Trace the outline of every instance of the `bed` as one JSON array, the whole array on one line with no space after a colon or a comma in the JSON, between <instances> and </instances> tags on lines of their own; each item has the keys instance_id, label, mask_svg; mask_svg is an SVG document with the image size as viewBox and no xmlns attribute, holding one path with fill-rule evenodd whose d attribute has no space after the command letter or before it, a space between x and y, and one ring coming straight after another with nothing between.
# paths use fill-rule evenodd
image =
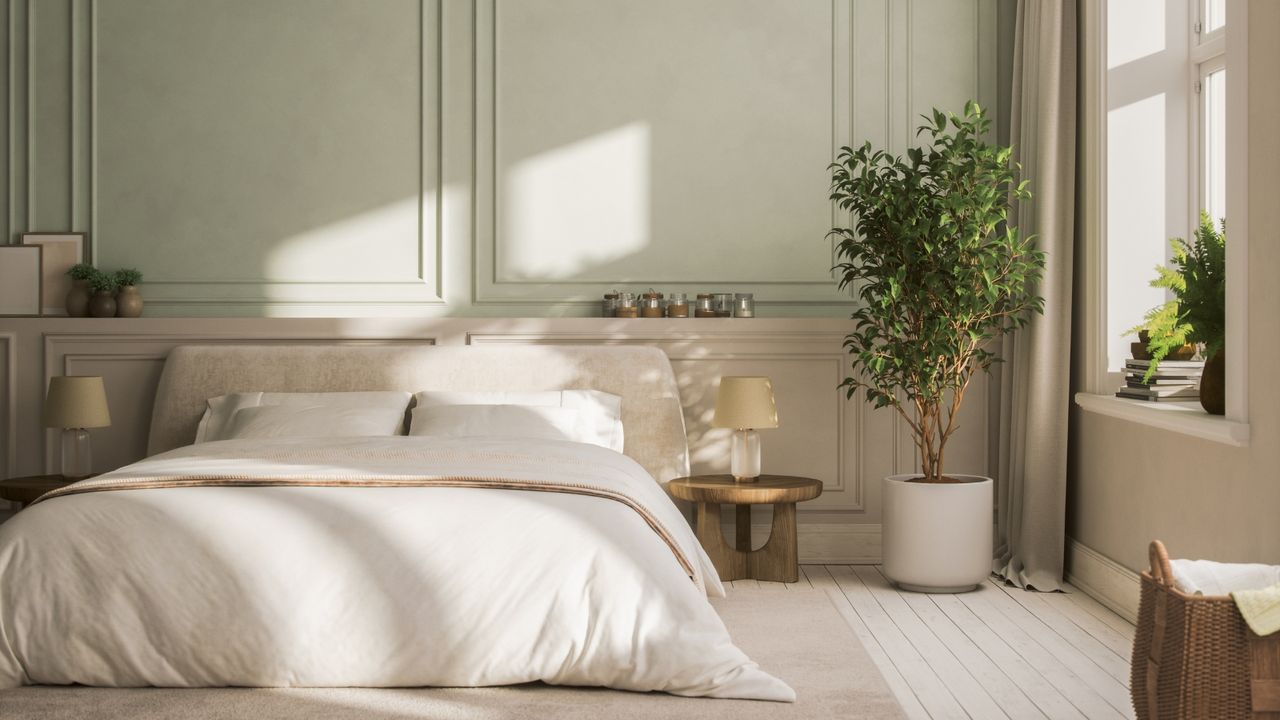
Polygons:
<instances>
[{"instance_id":1,"label":"bed","mask_svg":"<svg viewBox=\"0 0 1280 720\"><path fill-rule=\"evenodd\" d=\"M74 684L113 687L342 687L492 686L536 681L696 696L791 701L795 693L736 649L706 597L723 593L711 563L660 483L688 472L688 454L676 380L664 354L648 347L221 346L177 347L168 357L158 386L146 459L46 496L0 527L0 688L26 684ZM621 398L622 451L569 440L504 436L250 437L193 444L214 398L231 393L299 393L419 390L466 393L563 391L601 391Z\"/></svg>"}]
</instances>

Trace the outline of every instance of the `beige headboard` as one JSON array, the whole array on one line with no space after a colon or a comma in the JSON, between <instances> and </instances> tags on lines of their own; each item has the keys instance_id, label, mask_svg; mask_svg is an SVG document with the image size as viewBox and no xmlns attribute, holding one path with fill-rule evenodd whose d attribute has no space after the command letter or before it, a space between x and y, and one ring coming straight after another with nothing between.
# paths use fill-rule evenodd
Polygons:
<instances>
[{"instance_id":1,"label":"beige headboard","mask_svg":"<svg viewBox=\"0 0 1280 720\"><path fill-rule=\"evenodd\" d=\"M168 355L158 387L148 443L148 455L191 444L208 398L235 392L305 392L382 390L529 391L568 389L595 389L622 396L622 416L625 434L625 454L639 462L660 482L688 474L688 451L678 388L670 363L661 349L645 347L512 346L478 347L295 345L196 345L175 347Z\"/></svg>"}]
</instances>

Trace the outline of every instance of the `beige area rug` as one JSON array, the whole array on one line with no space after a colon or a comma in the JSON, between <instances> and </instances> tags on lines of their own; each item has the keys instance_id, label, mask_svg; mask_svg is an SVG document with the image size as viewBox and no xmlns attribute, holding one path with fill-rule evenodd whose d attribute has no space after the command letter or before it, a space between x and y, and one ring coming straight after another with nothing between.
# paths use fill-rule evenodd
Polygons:
<instances>
[{"instance_id":1,"label":"beige area rug","mask_svg":"<svg viewBox=\"0 0 1280 720\"><path fill-rule=\"evenodd\" d=\"M125 718L144 720L215 720L246 718L266 720L317 720L339 718L378 720L424 719L469 720L548 718L568 720L645 718L749 720L753 718L804 718L808 719L903 718L902 712L877 668L823 590L777 587L730 590L728 599L713 600L737 644L766 670L786 681L798 692L798 702L791 704L749 701L681 698L657 693L644 694L600 689L555 687L538 684L511 687L470 689L112 689L73 687L27 687L0 692L0 717L6 720L33 719Z\"/></svg>"}]
</instances>

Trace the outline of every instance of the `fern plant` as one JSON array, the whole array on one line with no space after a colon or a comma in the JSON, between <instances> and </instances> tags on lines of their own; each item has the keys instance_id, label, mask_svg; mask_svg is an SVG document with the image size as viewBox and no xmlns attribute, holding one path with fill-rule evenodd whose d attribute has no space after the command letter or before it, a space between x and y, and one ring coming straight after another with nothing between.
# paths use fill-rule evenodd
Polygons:
<instances>
[{"instance_id":1,"label":"fern plant","mask_svg":"<svg viewBox=\"0 0 1280 720\"><path fill-rule=\"evenodd\" d=\"M834 164L831 199L854 216L853 228L835 228L840 287L852 289L861 302L852 316L857 325L843 344L853 357L854 374L841 384L850 399L861 390L876 408L893 407L910 427L921 458L924 482L945 482L943 463L946 443L958 427L955 420L973 373L988 370L997 359L989 349L994 339L1026 324L1032 313L1043 312L1043 299L1035 291L1044 269L1045 254L1007 222L1009 199L1029 199L1026 181L1018 182L1019 165L1012 161L1012 149L985 142L991 123L977 104L969 102L962 116L935 111L919 131L924 147L909 148L904 159L864 144L859 149L842 148Z\"/></svg>"},{"instance_id":2,"label":"fern plant","mask_svg":"<svg viewBox=\"0 0 1280 720\"><path fill-rule=\"evenodd\" d=\"M1157 277L1148 283L1152 287L1170 291L1174 298L1147 312L1143 323L1129 330L1127 334L1146 330L1149 336L1148 347L1152 359L1143 381L1149 381L1157 371L1159 362L1187 343L1203 345L1203 354L1206 359L1212 358L1222 350L1225 340L1225 220L1221 221L1220 230L1216 230L1208 213L1202 212L1193 243L1177 238L1171 238L1172 266L1156 266Z\"/></svg>"}]
</instances>

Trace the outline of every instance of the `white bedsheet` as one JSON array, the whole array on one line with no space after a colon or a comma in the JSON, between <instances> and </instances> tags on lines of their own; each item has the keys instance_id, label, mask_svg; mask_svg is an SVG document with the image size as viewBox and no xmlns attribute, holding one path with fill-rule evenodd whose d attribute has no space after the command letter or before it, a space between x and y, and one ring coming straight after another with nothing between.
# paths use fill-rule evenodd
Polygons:
<instances>
[{"instance_id":1,"label":"white bedsheet","mask_svg":"<svg viewBox=\"0 0 1280 720\"><path fill-rule=\"evenodd\" d=\"M763 671L736 648L703 593L722 591L714 571L678 510L639 465L619 453L579 443L490 439L396 437L331 439L320 444L348 459L340 465L300 461L316 440L232 440L182 448L138 463L101 478L155 477L172 475L336 477L390 473L543 478L550 472L583 477L645 498L646 506L693 562L692 579L671 547L637 511L618 501L586 495L489 488L421 487L190 487L105 491L49 499L25 509L0 528L0 685L77 683L99 686L485 686L535 681L703 696L793 701L794 691Z\"/></svg>"}]
</instances>

